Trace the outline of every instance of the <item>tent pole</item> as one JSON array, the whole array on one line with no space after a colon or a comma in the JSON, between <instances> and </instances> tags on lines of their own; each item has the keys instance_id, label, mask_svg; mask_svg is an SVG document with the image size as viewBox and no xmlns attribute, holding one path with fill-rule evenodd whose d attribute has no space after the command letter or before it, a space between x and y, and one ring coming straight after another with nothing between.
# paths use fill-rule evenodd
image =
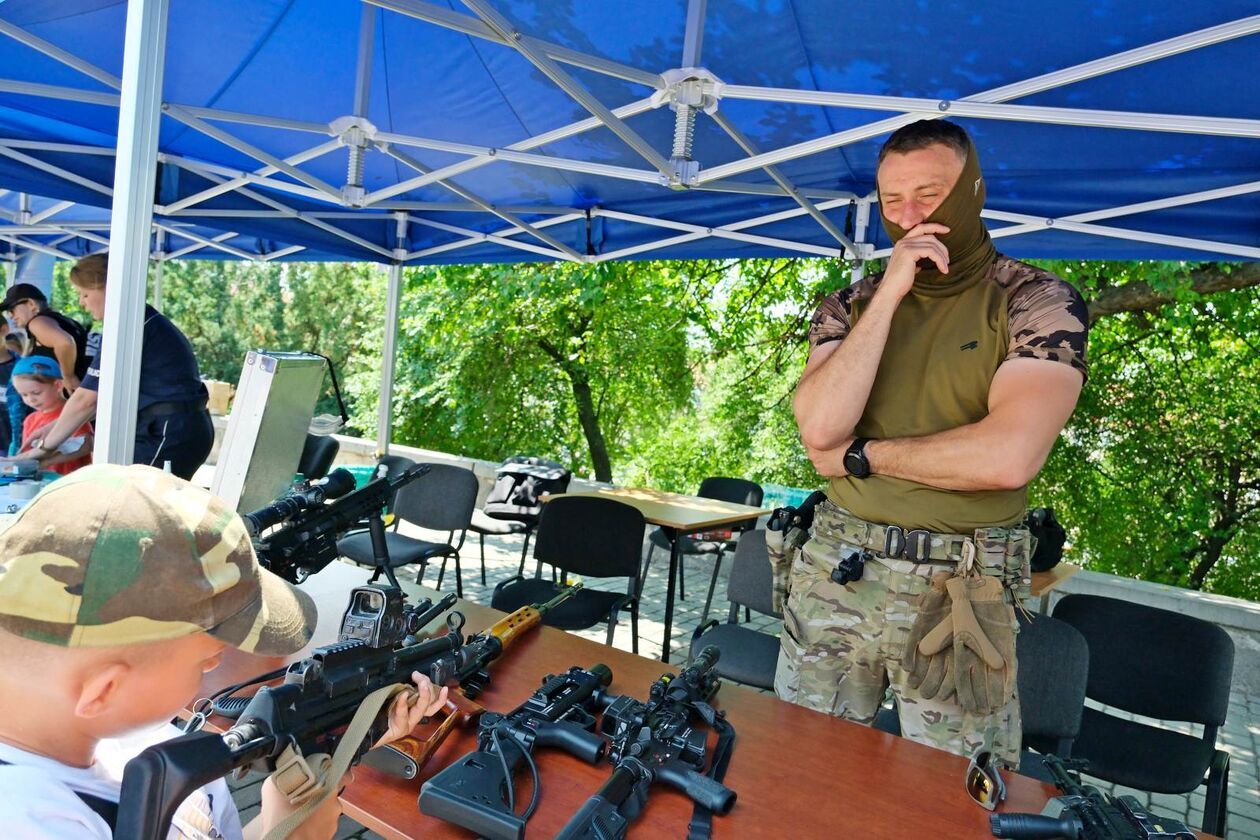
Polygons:
<instances>
[{"instance_id":1,"label":"tent pole","mask_svg":"<svg viewBox=\"0 0 1260 840\"><path fill-rule=\"evenodd\" d=\"M390 440L392 435L392 402L395 368L402 271L402 262L396 261L389 265L386 306L386 316L384 328L381 370L382 378L378 402L377 451L378 457L389 453ZM406 224L405 220L399 223L405 229Z\"/></svg>"},{"instance_id":2,"label":"tent pole","mask_svg":"<svg viewBox=\"0 0 1260 840\"><path fill-rule=\"evenodd\" d=\"M853 256L854 262L850 272L850 284L857 283L865 276L865 259L862 252L868 247L866 241L867 232L869 225L871 205L874 200L865 198L857 202L854 224L854 234L855 252Z\"/></svg>"},{"instance_id":3,"label":"tent pole","mask_svg":"<svg viewBox=\"0 0 1260 840\"><path fill-rule=\"evenodd\" d=\"M94 453L95 463L128 464L132 462L137 414L139 377L158 140L169 0L131 0L127 7L122 86L110 234L110 251L100 364L101 376L96 416L97 426Z\"/></svg>"},{"instance_id":4,"label":"tent pole","mask_svg":"<svg viewBox=\"0 0 1260 840\"><path fill-rule=\"evenodd\" d=\"M160 311L162 307L162 286L166 254L164 254L166 233L163 228L157 227L154 232L155 246L153 257L155 262L152 287L152 305Z\"/></svg>"}]
</instances>

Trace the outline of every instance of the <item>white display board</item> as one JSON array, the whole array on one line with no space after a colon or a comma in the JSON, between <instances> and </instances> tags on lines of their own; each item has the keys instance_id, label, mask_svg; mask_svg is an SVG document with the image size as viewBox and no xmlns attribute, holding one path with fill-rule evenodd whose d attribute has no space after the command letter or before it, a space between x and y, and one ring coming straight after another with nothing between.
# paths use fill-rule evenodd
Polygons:
<instances>
[{"instance_id":1,"label":"white display board","mask_svg":"<svg viewBox=\"0 0 1260 840\"><path fill-rule=\"evenodd\" d=\"M239 512L245 513L265 506L290 487L295 475L326 369L326 362L320 357L304 353L265 351L249 351L245 360L210 490Z\"/></svg>"}]
</instances>

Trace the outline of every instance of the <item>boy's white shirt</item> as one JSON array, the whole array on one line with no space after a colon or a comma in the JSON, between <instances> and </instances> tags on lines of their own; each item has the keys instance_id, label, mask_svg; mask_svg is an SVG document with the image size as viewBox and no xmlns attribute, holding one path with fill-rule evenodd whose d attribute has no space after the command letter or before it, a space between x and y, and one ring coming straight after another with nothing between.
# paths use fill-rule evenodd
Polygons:
<instances>
[{"instance_id":1,"label":"boy's white shirt","mask_svg":"<svg viewBox=\"0 0 1260 840\"><path fill-rule=\"evenodd\" d=\"M90 768L70 767L55 760L0 742L0 759L10 764L0 766L0 835L15 840L79 840L85 838L112 840L113 836L106 822L75 794L80 792L116 802L119 798L121 779L126 762L147 747L181 734L179 729L169 724L101 742L97 748L94 762ZM187 800L186 807L201 806L208 811L214 826L214 832L202 833L178 818L168 837L180 840L240 840L242 833L240 818L225 781L220 779L202 788L203 799L196 795Z\"/></svg>"}]
</instances>

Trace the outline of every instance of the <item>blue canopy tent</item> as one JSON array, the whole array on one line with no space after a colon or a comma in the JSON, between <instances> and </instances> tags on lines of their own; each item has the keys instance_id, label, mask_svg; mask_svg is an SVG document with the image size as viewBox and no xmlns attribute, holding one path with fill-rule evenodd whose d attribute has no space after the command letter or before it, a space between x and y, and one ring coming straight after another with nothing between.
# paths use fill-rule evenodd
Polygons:
<instances>
[{"instance_id":1,"label":"blue canopy tent","mask_svg":"<svg viewBox=\"0 0 1260 840\"><path fill-rule=\"evenodd\" d=\"M1260 43L1256 0L1220 0L1207 4L1082 0L1040 5L920 3L903 11L869 1L578 3L549 0L213 0L144 0L7 0L0 10L0 187L101 206L114 202L115 271L121 230L144 260L151 217L272 240L330 257L391 263L391 312L396 312L398 266L407 263L811 255L857 260L886 254L888 244L872 211L875 150L890 131L916 118L949 116L964 122L975 137L988 180L987 216L1002 251L1021 257L1209 259L1260 259ZM141 308L134 290L117 294L107 330Z\"/></svg>"}]
</instances>

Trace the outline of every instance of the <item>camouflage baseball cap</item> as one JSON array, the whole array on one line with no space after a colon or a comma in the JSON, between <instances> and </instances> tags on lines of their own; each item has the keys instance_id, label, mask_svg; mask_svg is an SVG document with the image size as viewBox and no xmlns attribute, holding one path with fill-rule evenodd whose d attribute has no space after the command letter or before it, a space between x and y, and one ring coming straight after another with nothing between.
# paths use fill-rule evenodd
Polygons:
<instances>
[{"instance_id":1,"label":"camouflage baseball cap","mask_svg":"<svg viewBox=\"0 0 1260 840\"><path fill-rule=\"evenodd\" d=\"M210 492L149 466L91 465L58 480L38 494L0 535L0 628L25 638L66 647L103 647L175 639L203 631L239 649L266 655L286 655L301 649L310 639L317 613L310 597L259 566L241 518Z\"/></svg>"}]
</instances>

